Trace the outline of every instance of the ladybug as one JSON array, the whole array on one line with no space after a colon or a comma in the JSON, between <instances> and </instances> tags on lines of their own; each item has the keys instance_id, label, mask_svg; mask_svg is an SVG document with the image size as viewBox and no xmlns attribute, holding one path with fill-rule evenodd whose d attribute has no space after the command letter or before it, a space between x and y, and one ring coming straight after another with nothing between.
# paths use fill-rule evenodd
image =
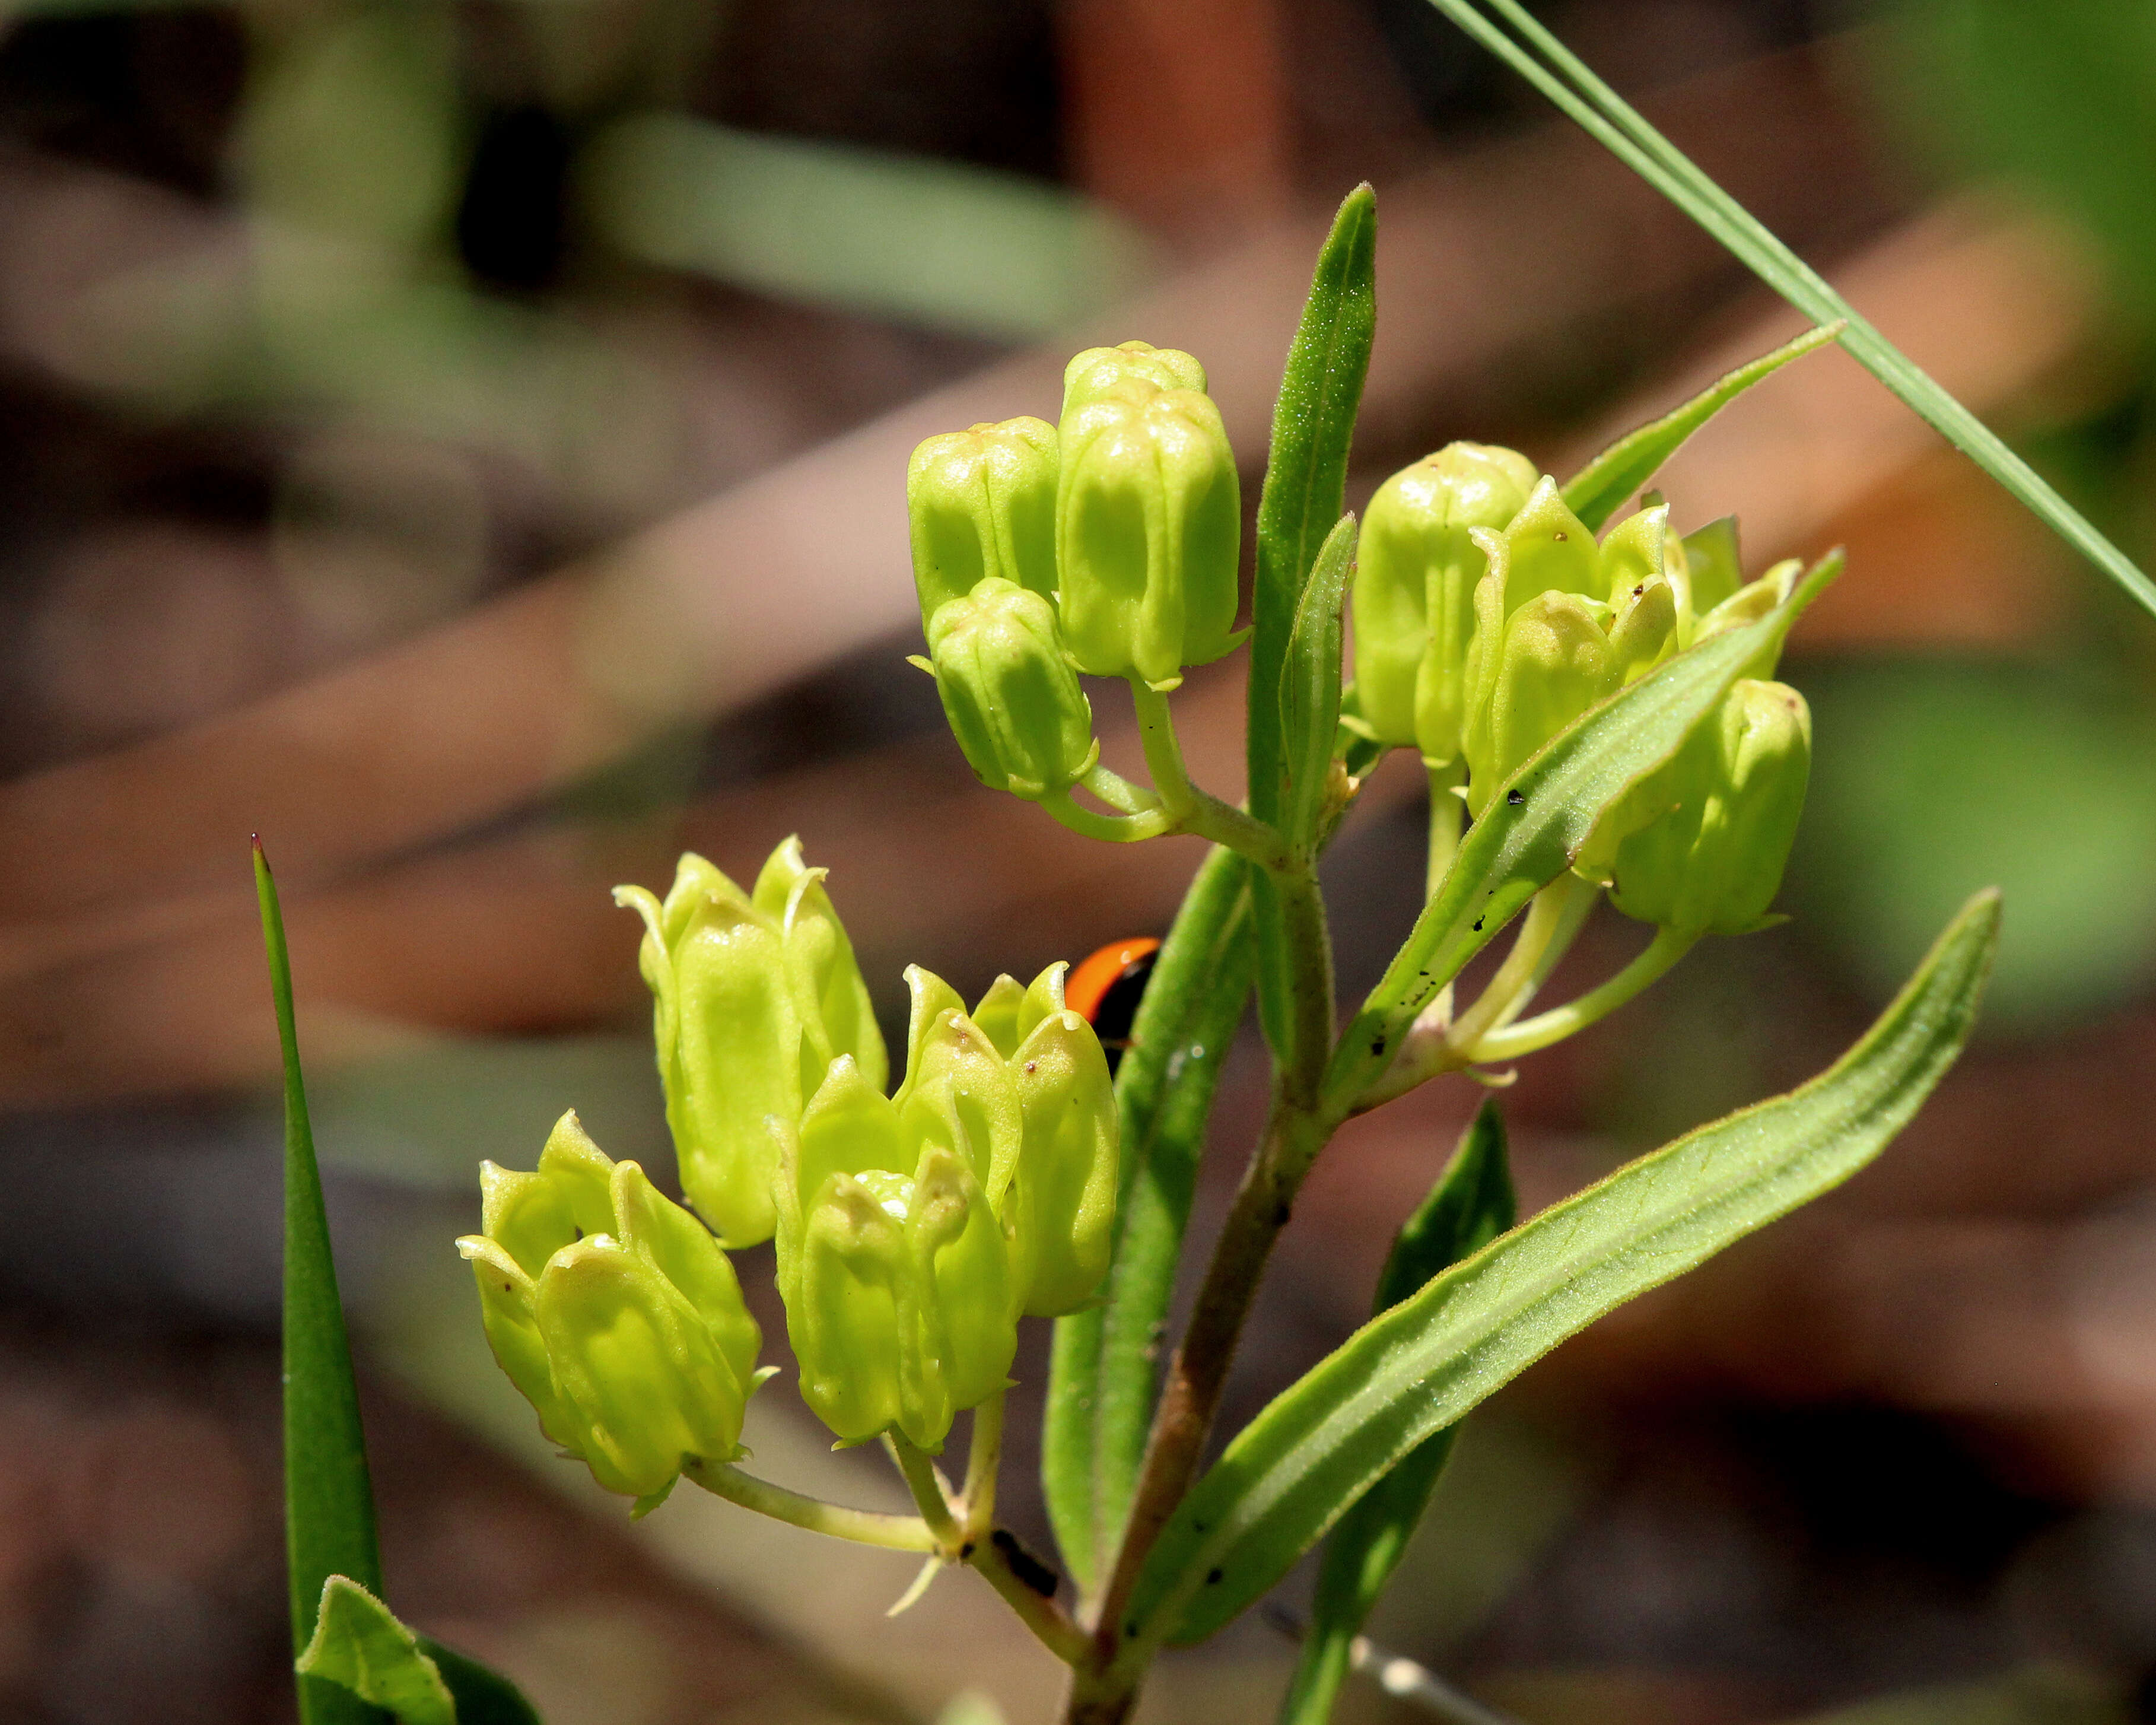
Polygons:
<instances>
[{"instance_id":1,"label":"ladybug","mask_svg":"<svg viewBox=\"0 0 2156 1725\"><path fill-rule=\"evenodd\" d=\"M1117 1068L1123 1051L1129 1046L1131 1031L1138 1004L1157 960L1161 942L1155 938L1140 937L1113 942L1099 948L1076 967L1065 984L1065 1005L1091 1023L1101 1043L1111 1075Z\"/></svg>"}]
</instances>

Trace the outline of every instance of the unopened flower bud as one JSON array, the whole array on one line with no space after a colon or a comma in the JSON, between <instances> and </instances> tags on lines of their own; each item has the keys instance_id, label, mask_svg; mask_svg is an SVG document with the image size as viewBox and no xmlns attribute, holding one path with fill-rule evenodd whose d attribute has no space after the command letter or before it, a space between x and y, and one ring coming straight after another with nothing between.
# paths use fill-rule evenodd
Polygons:
<instances>
[{"instance_id":1,"label":"unopened flower bud","mask_svg":"<svg viewBox=\"0 0 2156 1725\"><path fill-rule=\"evenodd\" d=\"M1784 684L1747 679L1736 682L1718 709L1699 725L1675 757L1642 788L1668 811L1625 839L1614 852L1611 902L1627 915L1685 933L1740 933L1763 926L1780 882L1804 803L1810 755L1810 716L1801 694Z\"/></svg>"},{"instance_id":2,"label":"unopened flower bud","mask_svg":"<svg viewBox=\"0 0 2156 1725\"><path fill-rule=\"evenodd\" d=\"M1037 418L1023 417L930 438L916 447L907 468L907 493L913 563L924 628L943 603L968 595L983 578L999 578L1047 597L1055 588L1055 521L1058 460L1056 429Z\"/></svg>"},{"instance_id":3,"label":"unopened flower bud","mask_svg":"<svg viewBox=\"0 0 2156 1725\"><path fill-rule=\"evenodd\" d=\"M1093 1296L1106 1273L1111 1246L1118 1172L1118 1122L1116 1101L1106 1057L1092 1026L1076 1012L1060 1009L1040 1020L1011 1057L1010 1069L1024 1115L1024 1142L1009 1209L1024 1273L1024 1312L1029 1316L1055 1317L1078 1310Z\"/></svg>"},{"instance_id":4,"label":"unopened flower bud","mask_svg":"<svg viewBox=\"0 0 2156 1725\"><path fill-rule=\"evenodd\" d=\"M537 1411L547 1437L588 1463L600 1486L651 1504L669 1490L685 1462L737 1457L744 1405L762 1376L754 1365L762 1340L727 1259L706 1228L652 1187L636 1163L613 1163L592 1143L572 1112L558 1122L531 1174L482 1164L483 1232L457 1241L475 1272L486 1332L500 1364Z\"/></svg>"},{"instance_id":5,"label":"unopened flower bud","mask_svg":"<svg viewBox=\"0 0 2156 1725\"><path fill-rule=\"evenodd\" d=\"M1193 356L1179 350L1156 348L1141 341L1129 341L1115 347L1090 348L1075 356L1066 367L1062 413L1067 415L1075 408L1112 393L1118 386L1132 378L1161 389L1207 392L1207 378L1202 364Z\"/></svg>"},{"instance_id":6,"label":"unopened flower bud","mask_svg":"<svg viewBox=\"0 0 2156 1725\"><path fill-rule=\"evenodd\" d=\"M976 774L985 784L1034 801L1064 791L1091 769L1099 755L1089 702L1063 652L1055 608L1048 600L1007 580L988 576L968 597L950 600L939 608L927 627L932 670L950 728Z\"/></svg>"},{"instance_id":7,"label":"unopened flower bud","mask_svg":"<svg viewBox=\"0 0 2156 1725\"><path fill-rule=\"evenodd\" d=\"M778 1278L805 1400L843 1442L860 1442L894 1427L921 1448L938 1450L957 1411L976 1405L1003 1386L1015 1347L1015 1312L1005 1231L966 1155L942 1141L921 1142L894 1102L865 1083L850 1060L841 1058L804 1113L782 1163Z\"/></svg>"},{"instance_id":8,"label":"unopened flower bud","mask_svg":"<svg viewBox=\"0 0 2156 1725\"><path fill-rule=\"evenodd\" d=\"M1235 646L1240 505L1235 459L1216 406L1201 393L1129 377L1065 412L1060 431L1062 457L1057 501L1058 597L1065 644L1077 669L1091 675L1137 677L1158 690L1175 687L1185 667L1219 658Z\"/></svg>"},{"instance_id":9,"label":"unopened flower bud","mask_svg":"<svg viewBox=\"0 0 2156 1725\"><path fill-rule=\"evenodd\" d=\"M617 887L616 901L637 909L646 922L639 968L654 995L658 1063L683 1186L697 1210L729 1246L749 1246L771 1236L776 1219L770 1192L778 1151L768 1121L794 1122L833 1058L849 1054L880 1084L886 1057L851 947L821 885L823 871L803 865L797 841L788 839L764 867L752 898L703 858L685 855L664 904L640 886Z\"/></svg>"},{"instance_id":10,"label":"unopened flower bud","mask_svg":"<svg viewBox=\"0 0 2156 1725\"><path fill-rule=\"evenodd\" d=\"M1658 506L1625 519L1599 546L1545 477L1520 513L1504 531L1472 530L1490 567L1475 590L1476 633L1469 650L1462 751L1469 764L1468 808L1479 818L1497 789L1525 761L1592 706L1645 673L1676 648L1677 594L1663 571L1666 510Z\"/></svg>"},{"instance_id":11,"label":"unopened flower bud","mask_svg":"<svg viewBox=\"0 0 2156 1725\"><path fill-rule=\"evenodd\" d=\"M1355 678L1362 717L1376 740L1392 747L1416 747L1433 767L1458 756L1465 698L1466 658L1474 629L1473 591L1486 567L1486 556L1470 537L1471 529L1503 529L1517 515L1536 485L1537 473L1527 458L1508 449L1462 442L1451 444L1397 473L1378 488L1362 520L1353 591Z\"/></svg>"}]
</instances>

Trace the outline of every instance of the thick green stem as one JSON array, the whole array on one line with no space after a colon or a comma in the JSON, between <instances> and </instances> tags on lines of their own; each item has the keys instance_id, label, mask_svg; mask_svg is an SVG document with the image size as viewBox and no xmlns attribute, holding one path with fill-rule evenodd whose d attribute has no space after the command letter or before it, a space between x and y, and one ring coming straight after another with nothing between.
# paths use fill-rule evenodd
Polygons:
<instances>
[{"instance_id":1,"label":"thick green stem","mask_svg":"<svg viewBox=\"0 0 2156 1725\"><path fill-rule=\"evenodd\" d=\"M718 1496L748 1509L815 1532L888 1549L931 1553L940 1549L937 1535L922 1517L858 1510L826 1502L752 1477L730 1464L692 1461L684 1467L685 1476Z\"/></svg>"},{"instance_id":2,"label":"thick green stem","mask_svg":"<svg viewBox=\"0 0 2156 1725\"><path fill-rule=\"evenodd\" d=\"M963 1561L988 1580L1047 1649L1066 1665L1077 1666L1089 1656L1093 1640L1056 1602L1052 1594L1042 1592L1012 1563L1005 1539L991 1533L988 1538L968 1543Z\"/></svg>"},{"instance_id":3,"label":"thick green stem","mask_svg":"<svg viewBox=\"0 0 2156 1725\"><path fill-rule=\"evenodd\" d=\"M1643 952L1615 976L1571 1003L1512 1026L1497 1028L1461 1051L1460 1064L1479 1065L1498 1064L1523 1056L1584 1029L1625 1004L1668 971L1698 940L1701 936L1663 927Z\"/></svg>"}]
</instances>

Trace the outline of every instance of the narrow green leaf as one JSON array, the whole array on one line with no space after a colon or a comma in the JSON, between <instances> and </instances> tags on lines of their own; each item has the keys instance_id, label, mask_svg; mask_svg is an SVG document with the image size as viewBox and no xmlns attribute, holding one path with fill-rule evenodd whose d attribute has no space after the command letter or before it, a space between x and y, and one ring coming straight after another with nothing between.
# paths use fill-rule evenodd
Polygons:
<instances>
[{"instance_id":1,"label":"narrow green leaf","mask_svg":"<svg viewBox=\"0 0 2156 1725\"><path fill-rule=\"evenodd\" d=\"M484 1665L423 1635L416 1636L418 1646L434 1663L455 1702L457 1725L542 1725L536 1711L514 1683Z\"/></svg>"},{"instance_id":2,"label":"narrow green leaf","mask_svg":"<svg viewBox=\"0 0 2156 1725\"><path fill-rule=\"evenodd\" d=\"M1315 845L1337 739L1342 696L1342 607L1354 565L1355 516L1343 514L1322 546L1297 610L1279 691L1289 789L1281 815L1282 829L1295 845Z\"/></svg>"},{"instance_id":3,"label":"narrow green leaf","mask_svg":"<svg viewBox=\"0 0 2156 1725\"><path fill-rule=\"evenodd\" d=\"M300 1674L336 1685L357 1698L388 1711L401 1725L459 1725L457 1707L436 1663L420 1649L414 1636L372 1592L346 1577L332 1574L323 1585L315 1632L295 1664Z\"/></svg>"},{"instance_id":4,"label":"narrow green leaf","mask_svg":"<svg viewBox=\"0 0 2156 1725\"><path fill-rule=\"evenodd\" d=\"M1803 611L1840 571L1838 551L1814 567L1781 607L1754 623L1702 641L1590 710L1522 765L1467 832L1450 868L1337 1048L1325 1081L1328 1104L1342 1113L1390 1061L1414 1016L1538 891L1569 866L1604 810L1640 778L1665 762L1739 676L1776 649Z\"/></svg>"},{"instance_id":5,"label":"narrow green leaf","mask_svg":"<svg viewBox=\"0 0 2156 1725\"><path fill-rule=\"evenodd\" d=\"M1420 1520L1446 1461L1458 1427L1437 1431L1411 1450L1349 1508L1327 1538L1301 1661L1280 1714L1281 1725L1325 1725L1351 1662L1352 1646ZM1509 1172L1504 1131L1496 1102L1486 1100L1441 1178L1396 1236L1373 1302L1373 1317L1404 1301L1438 1275L1513 1228L1517 1204Z\"/></svg>"},{"instance_id":6,"label":"narrow green leaf","mask_svg":"<svg viewBox=\"0 0 2156 1725\"><path fill-rule=\"evenodd\" d=\"M1251 984L1247 864L1232 852L1215 849L1198 872L1156 961L1116 1081L1122 1149L1115 1254L1099 1305L1056 1322L1043 1440L1042 1477L1050 1518L1065 1564L1083 1592L1106 1576L1126 1523L1157 1393L1158 1355L1214 1090Z\"/></svg>"},{"instance_id":7,"label":"narrow green leaf","mask_svg":"<svg viewBox=\"0 0 2156 1725\"><path fill-rule=\"evenodd\" d=\"M1257 519L1246 742L1249 809L1261 820L1277 821L1286 789L1278 693L1295 618L1321 543L1343 513L1349 451L1374 334L1375 195L1365 183L1344 199L1316 264L1312 287L1284 368ZM1288 963L1277 908L1268 880L1260 875L1253 885L1258 938L1260 1016L1269 1043L1277 1053L1286 1049Z\"/></svg>"},{"instance_id":8,"label":"narrow green leaf","mask_svg":"<svg viewBox=\"0 0 2156 1725\"><path fill-rule=\"evenodd\" d=\"M1903 991L1855 1047L1809 1084L1705 1127L1634 1163L1497 1240L1366 1327L1261 1412L1186 1498L1149 1555L1132 1602L1138 1635L1188 1641L1208 1635L1265 1591L1375 1479L1563 1341L1621 1303L1687 1271L1718 1250L1848 1178L1892 1141L1954 1060L1971 1029L1998 938L1999 895L1976 895L1947 928Z\"/></svg>"},{"instance_id":9,"label":"narrow green leaf","mask_svg":"<svg viewBox=\"0 0 2156 1725\"><path fill-rule=\"evenodd\" d=\"M1788 343L1723 375L1707 388L1669 413L1623 436L1597 455L1562 488L1565 502L1589 528L1598 532L1627 499L1643 488L1670 456L1729 402L1789 362L1833 342L1845 326L1839 321L1808 331Z\"/></svg>"},{"instance_id":10,"label":"narrow green leaf","mask_svg":"<svg viewBox=\"0 0 2156 1725\"><path fill-rule=\"evenodd\" d=\"M1514 40L1468 0L1431 0L1434 5L1482 45L1503 60L1796 308L1820 323L1843 321L1840 344L1895 394L2148 611L2156 615L2156 584L1976 417L1890 342L1812 269L1640 116L1513 0L1490 0L1492 6L1533 49Z\"/></svg>"},{"instance_id":11,"label":"narrow green leaf","mask_svg":"<svg viewBox=\"0 0 2156 1725\"><path fill-rule=\"evenodd\" d=\"M259 839L254 846L254 865L283 1059L285 1116L283 1317L284 1419L288 1564L293 1641L295 1656L311 1642L324 1585L331 1575L344 1575L377 1594L382 1584L373 1504L346 1326L338 1291L298 1050L289 954L275 882ZM344 1725L378 1719L379 1714L341 1688L302 1676L297 1684L301 1725Z\"/></svg>"}]
</instances>

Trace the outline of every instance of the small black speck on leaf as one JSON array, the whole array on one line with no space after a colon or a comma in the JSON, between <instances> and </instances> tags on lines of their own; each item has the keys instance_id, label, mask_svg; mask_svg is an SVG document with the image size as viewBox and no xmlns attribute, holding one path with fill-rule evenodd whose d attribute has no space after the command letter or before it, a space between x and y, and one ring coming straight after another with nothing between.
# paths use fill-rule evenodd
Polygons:
<instances>
[{"instance_id":1,"label":"small black speck on leaf","mask_svg":"<svg viewBox=\"0 0 2156 1725\"><path fill-rule=\"evenodd\" d=\"M1207 1578L1207 1585L1216 1584L1223 1579L1224 1572L1219 1567L1214 1567L1209 1571Z\"/></svg>"},{"instance_id":2,"label":"small black speck on leaf","mask_svg":"<svg viewBox=\"0 0 2156 1725\"><path fill-rule=\"evenodd\" d=\"M1507 802L1510 806L1520 806L1525 803L1526 797L1522 791L1516 788L1507 792Z\"/></svg>"},{"instance_id":3,"label":"small black speck on leaf","mask_svg":"<svg viewBox=\"0 0 2156 1725\"><path fill-rule=\"evenodd\" d=\"M1485 918L1477 918L1472 926L1475 932L1480 932L1483 929Z\"/></svg>"}]
</instances>

